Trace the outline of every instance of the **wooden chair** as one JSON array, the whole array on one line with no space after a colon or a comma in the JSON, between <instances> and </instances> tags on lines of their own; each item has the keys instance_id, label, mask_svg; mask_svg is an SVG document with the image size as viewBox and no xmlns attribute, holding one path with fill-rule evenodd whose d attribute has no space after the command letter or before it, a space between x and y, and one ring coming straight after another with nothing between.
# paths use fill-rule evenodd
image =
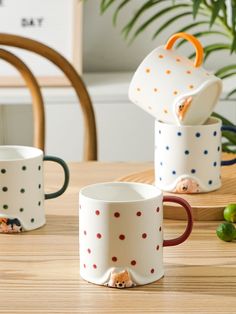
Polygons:
<instances>
[{"instance_id":1,"label":"wooden chair","mask_svg":"<svg viewBox=\"0 0 236 314\"><path fill-rule=\"evenodd\" d=\"M24 49L35 53L47 59L57 66L63 72L70 82L75 91L82 109L85 130L84 135L84 154L83 159L87 161L90 160L97 160L97 143L96 124L94 112L91 100L85 85L74 67L59 53L46 45L34 40L20 36L0 33L0 45L9 46ZM37 80L27 66L17 57L13 54L3 49L0 49L0 57L14 66L21 74L30 90L32 98L33 108L34 130L34 146L44 150L45 146L45 124L43 100Z\"/></svg>"}]
</instances>

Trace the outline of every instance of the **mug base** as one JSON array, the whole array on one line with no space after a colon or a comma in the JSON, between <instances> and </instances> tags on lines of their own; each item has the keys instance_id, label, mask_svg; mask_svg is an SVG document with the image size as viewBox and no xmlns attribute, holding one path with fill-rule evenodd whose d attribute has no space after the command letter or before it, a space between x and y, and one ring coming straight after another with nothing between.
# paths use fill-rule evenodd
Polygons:
<instances>
[{"instance_id":1,"label":"mug base","mask_svg":"<svg viewBox=\"0 0 236 314\"><path fill-rule=\"evenodd\" d=\"M81 278L89 283L100 286L108 287L109 288L122 289L126 289L133 288L150 284L154 283L158 281L162 278L164 277L164 272L163 272L156 277L149 280L142 280L140 283L133 281L126 282L122 284L117 283L115 284L110 284L110 281L102 282L99 280L94 280L90 278L86 278L86 276L82 276L84 275L80 273Z\"/></svg>"},{"instance_id":2,"label":"mug base","mask_svg":"<svg viewBox=\"0 0 236 314\"><path fill-rule=\"evenodd\" d=\"M202 194L212 192L219 189L222 185L220 181L219 184L209 187L205 186L198 181L193 178L189 177L183 177L173 184L166 186L162 186L155 182L155 186L161 190L165 192L169 192L175 194Z\"/></svg>"},{"instance_id":3,"label":"mug base","mask_svg":"<svg viewBox=\"0 0 236 314\"><path fill-rule=\"evenodd\" d=\"M0 220L0 234L16 234L31 231L38 229L42 227L46 224L46 220L45 220L40 224L34 227L35 228L26 229L18 218L15 218L3 217L1 215Z\"/></svg>"}]
</instances>

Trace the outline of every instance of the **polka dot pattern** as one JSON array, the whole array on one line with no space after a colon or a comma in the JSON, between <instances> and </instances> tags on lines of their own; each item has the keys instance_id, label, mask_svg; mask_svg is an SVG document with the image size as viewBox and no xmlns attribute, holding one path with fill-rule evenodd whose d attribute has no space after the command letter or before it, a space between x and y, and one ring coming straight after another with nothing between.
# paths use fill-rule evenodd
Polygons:
<instances>
[{"instance_id":1,"label":"polka dot pattern","mask_svg":"<svg viewBox=\"0 0 236 314\"><path fill-rule=\"evenodd\" d=\"M0 207L3 210L8 211L11 216L19 220L21 220L18 222L25 226L25 230L31 229L35 229L43 224L45 218L44 213L41 209L43 204L43 194L40 190L42 189L41 176L38 172L42 170L42 167L39 163L39 159L31 163L27 164L27 161L21 163L9 165L0 168L0 178L1 176L0 185L0 198L1 202ZM9 176L11 177L13 172L15 176L19 176L19 184L12 185ZM16 197L12 198L13 193ZM29 215L33 215L30 218ZM30 180L28 179L30 176Z\"/></svg>"},{"instance_id":2,"label":"polka dot pattern","mask_svg":"<svg viewBox=\"0 0 236 314\"><path fill-rule=\"evenodd\" d=\"M133 208L129 211L123 211L118 208L112 209L111 215L109 217L109 221L106 220L106 224L109 223L109 228L102 228L106 219L102 208L95 208L87 209L85 206L85 210L80 212L80 222L83 221L83 217L89 213L94 220L94 224L90 224L91 219L87 216L85 225L80 227L82 239L79 244L84 248L81 254L81 267L84 273L90 273L95 271L99 274L104 271L103 269L103 265L100 258L100 254L107 254L107 235L112 239L112 245L109 250L112 250L107 258L108 267L122 268L126 265L138 273L144 267L146 267L146 276L158 273L153 264L154 263L158 264L158 259L162 259L162 235L159 234L156 229L156 224L151 227L149 223L147 225L147 214L146 209L138 208ZM154 206L150 212L154 219L161 222L162 218L161 209L159 206ZM140 250L142 251L142 246L148 249L145 254L149 255L149 250L154 255L154 261L151 257L147 259L147 265L143 267L143 254L140 255ZM140 248L137 252L133 248L128 249L133 240L134 237L137 237L137 241L140 241ZM128 229L124 229L124 225L131 216L135 221L132 230ZM95 213L99 211L99 216ZM104 238L104 242L99 240Z\"/></svg>"},{"instance_id":3,"label":"polka dot pattern","mask_svg":"<svg viewBox=\"0 0 236 314\"><path fill-rule=\"evenodd\" d=\"M168 128L161 123L157 122L156 125L156 152L155 156L156 178L157 187L166 191L174 191L179 183L179 189L181 189L181 180L192 180L193 186L189 185L189 189L192 189L190 193L194 193L208 191L219 188L220 182L218 174L221 158L220 154L221 148L219 144L220 140L220 131L219 127L206 128L194 126L189 128L187 133L185 128L181 129L177 126L172 128Z\"/></svg>"},{"instance_id":4,"label":"polka dot pattern","mask_svg":"<svg viewBox=\"0 0 236 314\"><path fill-rule=\"evenodd\" d=\"M143 239L146 239L147 238L147 234L145 233L143 233L142 236Z\"/></svg>"},{"instance_id":5,"label":"polka dot pattern","mask_svg":"<svg viewBox=\"0 0 236 314\"><path fill-rule=\"evenodd\" d=\"M120 241L121 240L125 240L125 236L126 235L122 234L120 235L119 236Z\"/></svg>"}]
</instances>

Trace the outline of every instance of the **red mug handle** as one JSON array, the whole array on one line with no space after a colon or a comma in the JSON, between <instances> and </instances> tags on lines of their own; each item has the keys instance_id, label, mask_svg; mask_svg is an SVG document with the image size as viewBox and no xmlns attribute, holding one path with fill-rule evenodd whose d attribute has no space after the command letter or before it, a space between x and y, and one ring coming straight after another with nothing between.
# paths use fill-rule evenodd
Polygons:
<instances>
[{"instance_id":1,"label":"red mug handle","mask_svg":"<svg viewBox=\"0 0 236 314\"><path fill-rule=\"evenodd\" d=\"M174 196L164 196L163 198L163 202L173 202L182 205L185 210L187 214L187 225L185 230L183 234L180 236L176 238L168 240L164 240L163 242L163 246L174 246L180 244L186 240L189 236L191 233L193 225L193 218L190 204L182 198Z\"/></svg>"}]
</instances>

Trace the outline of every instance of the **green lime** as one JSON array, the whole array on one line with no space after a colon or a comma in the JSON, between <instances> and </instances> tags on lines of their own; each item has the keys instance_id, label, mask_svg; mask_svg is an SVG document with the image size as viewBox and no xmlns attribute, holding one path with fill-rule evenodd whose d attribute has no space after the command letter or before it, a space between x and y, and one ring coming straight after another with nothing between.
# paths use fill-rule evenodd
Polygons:
<instances>
[{"instance_id":1,"label":"green lime","mask_svg":"<svg viewBox=\"0 0 236 314\"><path fill-rule=\"evenodd\" d=\"M222 240L228 242L230 242L236 238L236 229L234 225L232 223L228 222L223 222L225 223L221 223L217 228L216 232L218 237Z\"/></svg>"},{"instance_id":2,"label":"green lime","mask_svg":"<svg viewBox=\"0 0 236 314\"><path fill-rule=\"evenodd\" d=\"M229 206L228 204L224 210L224 219L227 221L232 222L236 222L236 204L229 204Z\"/></svg>"}]
</instances>

